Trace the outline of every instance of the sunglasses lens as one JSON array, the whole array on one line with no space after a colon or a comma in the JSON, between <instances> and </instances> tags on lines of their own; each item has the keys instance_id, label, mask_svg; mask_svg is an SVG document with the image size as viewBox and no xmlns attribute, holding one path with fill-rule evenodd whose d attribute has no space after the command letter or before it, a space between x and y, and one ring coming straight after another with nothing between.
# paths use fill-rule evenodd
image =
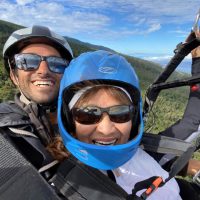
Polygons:
<instances>
[{"instance_id":1,"label":"sunglasses lens","mask_svg":"<svg viewBox=\"0 0 200 200\"><path fill-rule=\"evenodd\" d=\"M123 123L127 122L132 119L133 114L133 107L131 106L126 105L122 105L120 106L115 106L107 108L101 108L93 106L89 106L84 108L74 108L72 111L73 116L76 121L82 124L93 124L98 123L101 119L103 111L104 112L108 113L111 121L117 123Z\"/></svg>"},{"instance_id":2,"label":"sunglasses lens","mask_svg":"<svg viewBox=\"0 0 200 200\"><path fill-rule=\"evenodd\" d=\"M68 61L64 59L59 57L51 56L43 57L38 55L32 54L16 54L14 58L15 58L15 63L18 69L21 69L27 71L32 70L36 70L39 66L41 61L44 60L48 63L49 70L55 73L64 73L65 68L69 65L69 63Z\"/></svg>"},{"instance_id":3,"label":"sunglasses lens","mask_svg":"<svg viewBox=\"0 0 200 200\"><path fill-rule=\"evenodd\" d=\"M67 60L57 57L47 57L47 60L49 68L52 72L59 73L64 73L65 68L69 65L69 61L68 63Z\"/></svg>"},{"instance_id":4,"label":"sunglasses lens","mask_svg":"<svg viewBox=\"0 0 200 200\"><path fill-rule=\"evenodd\" d=\"M40 63L40 56L29 54L16 54L14 58L15 58L15 63L18 69L21 69L26 71L30 70L34 70L37 69Z\"/></svg>"},{"instance_id":5,"label":"sunglasses lens","mask_svg":"<svg viewBox=\"0 0 200 200\"><path fill-rule=\"evenodd\" d=\"M94 124L98 122L101 118L101 110L97 107L86 107L84 108L74 108L72 111L73 116L76 121L82 124Z\"/></svg>"},{"instance_id":6,"label":"sunglasses lens","mask_svg":"<svg viewBox=\"0 0 200 200\"><path fill-rule=\"evenodd\" d=\"M110 108L109 111L110 120L117 123L124 123L130 121L132 118L132 106L124 105L120 105L122 106L115 106Z\"/></svg>"}]
</instances>

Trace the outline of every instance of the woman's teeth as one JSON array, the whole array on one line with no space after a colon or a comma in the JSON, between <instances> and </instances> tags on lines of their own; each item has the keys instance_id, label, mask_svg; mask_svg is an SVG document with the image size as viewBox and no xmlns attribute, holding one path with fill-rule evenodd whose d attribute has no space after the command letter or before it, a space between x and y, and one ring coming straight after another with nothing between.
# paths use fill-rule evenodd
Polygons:
<instances>
[{"instance_id":1,"label":"woman's teeth","mask_svg":"<svg viewBox=\"0 0 200 200\"><path fill-rule=\"evenodd\" d=\"M100 145L104 146L109 145L114 145L116 143L117 139L110 141L105 141L107 142L103 141L99 141L93 140L93 143L96 145Z\"/></svg>"}]
</instances>

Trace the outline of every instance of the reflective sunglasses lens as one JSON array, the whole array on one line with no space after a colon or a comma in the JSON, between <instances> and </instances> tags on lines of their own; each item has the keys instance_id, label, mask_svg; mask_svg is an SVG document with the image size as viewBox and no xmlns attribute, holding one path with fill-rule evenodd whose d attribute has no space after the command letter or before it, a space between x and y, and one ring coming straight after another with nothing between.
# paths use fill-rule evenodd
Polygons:
<instances>
[{"instance_id":1,"label":"reflective sunglasses lens","mask_svg":"<svg viewBox=\"0 0 200 200\"><path fill-rule=\"evenodd\" d=\"M133 115L133 106L123 105L121 106L115 106L107 108L100 108L93 106L90 107L90 106L83 108L74 108L72 114L73 112L74 119L78 122L82 124L93 124L98 123L101 119L103 111L104 112L108 113L111 121L117 123L123 123L127 122L131 120Z\"/></svg>"},{"instance_id":2,"label":"reflective sunglasses lens","mask_svg":"<svg viewBox=\"0 0 200 200\"><path fill-rule=\"evenodd\" d=\"M49 68L52 72L59 73L64 73L65 68L67 67L69 63L68 64L67 60L57 57L47 57L47 60Z\"/></svg>"},{"instance_id":3,"label":"reflective sunglasses lens","mask_svg":"<svg viewBox=\"0 0 200 200\"><path fill-rule=\"evenodd\" d=\"M130 121L132 117L132 111L131 106L125 105L121 105L123 106L115 106L110 108L109 111L109 116L111 121L118 123L124 123Z\"/></svg>"},{"instance_id":4,"label":"reflective sunglasses lens","mask_svg":"<svg viewBox=\"0 0 200 200\"><path fill-rule=\"evenodd\" d=\"M17 54L13 57L15 58L15 63L17 68L20 69L28 71L29 70L33 70L37 69L40 63L40 57L36 55L28 54Z\"/></svg>"},{"instance_id":5,"label":"reflective sunglasses lens","mask_svg":"<svg viewBox=\"0 0 200 200\"><path fill-rule=\"evenodd\" d=\"M72 109L72 113L75 120L80 123L83 124L87 125L92 124L94 124L100 121L101 117L101 110L97 107L87 107L83 108L76 108Z\"/></svg>"}]
</instances>

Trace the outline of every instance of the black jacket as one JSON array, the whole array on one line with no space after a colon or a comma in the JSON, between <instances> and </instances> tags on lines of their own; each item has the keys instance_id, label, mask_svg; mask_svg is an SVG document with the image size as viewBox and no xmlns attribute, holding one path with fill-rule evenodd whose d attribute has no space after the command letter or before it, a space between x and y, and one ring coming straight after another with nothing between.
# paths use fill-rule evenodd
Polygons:
<instances>
[{"instance_id":1,"label":"black jacket","mask_svg":"<svg viewBox=\"0 0 200 200\"><path fill-rule=\"evenodd\" d=\"M19 98L18 94L15 98L15 101L12 101L0 104L0 133L4 135L22 154L22 155L38 169L49 163L53 161L53 159L46 149L45 150L45 145L46 144L42 143L42 139L39 134L36 126L33 121L34 120L31 120L29 112L26 111L18 104Z\"/></svg>"}]
</instances>

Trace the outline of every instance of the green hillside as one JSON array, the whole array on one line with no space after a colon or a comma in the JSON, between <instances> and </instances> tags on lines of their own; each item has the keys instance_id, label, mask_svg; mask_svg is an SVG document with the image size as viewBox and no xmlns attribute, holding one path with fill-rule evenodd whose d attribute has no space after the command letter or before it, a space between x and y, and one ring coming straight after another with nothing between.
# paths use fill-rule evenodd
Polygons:
<instances>
[{"instance_id":1,"label":"green hillside","mask_svg":"<svg viewBox=\"0 0 200 200\"><path fill-rule=\"evenodd\" d=\"M188 92L186 88L180 88L178 89L173 89L161 93L155 105L154 110L155 123L152 131L157 132L162 130L174 122L179 118L180 118L183 112L187 98L187 92ZM128 60L134 67L140 79L140 83L142 90L143 96L144 98L145 91L162 70L161 66L157 64L147 61L133 57L124 55ZM4 101L13 98L13 96L16 91L15 87L13 86L8 77L8 74L4 71L2 58L2 54L0 56L0 101ZM111 49L101 46L85 43L73 38L66 37L69 43L73 50L75 57L84 52L88 51L92 51L98 49L103 49L113 51ZM11 33L21 27L21 26L3 21L0 20L0 51L2 52L3 46L6 40ZM152 114L146 127L150 127L153 123L153 119ZM177 73L173 74L173 78L180 77L181 75Z\"/></svg>"}]
</instances>

